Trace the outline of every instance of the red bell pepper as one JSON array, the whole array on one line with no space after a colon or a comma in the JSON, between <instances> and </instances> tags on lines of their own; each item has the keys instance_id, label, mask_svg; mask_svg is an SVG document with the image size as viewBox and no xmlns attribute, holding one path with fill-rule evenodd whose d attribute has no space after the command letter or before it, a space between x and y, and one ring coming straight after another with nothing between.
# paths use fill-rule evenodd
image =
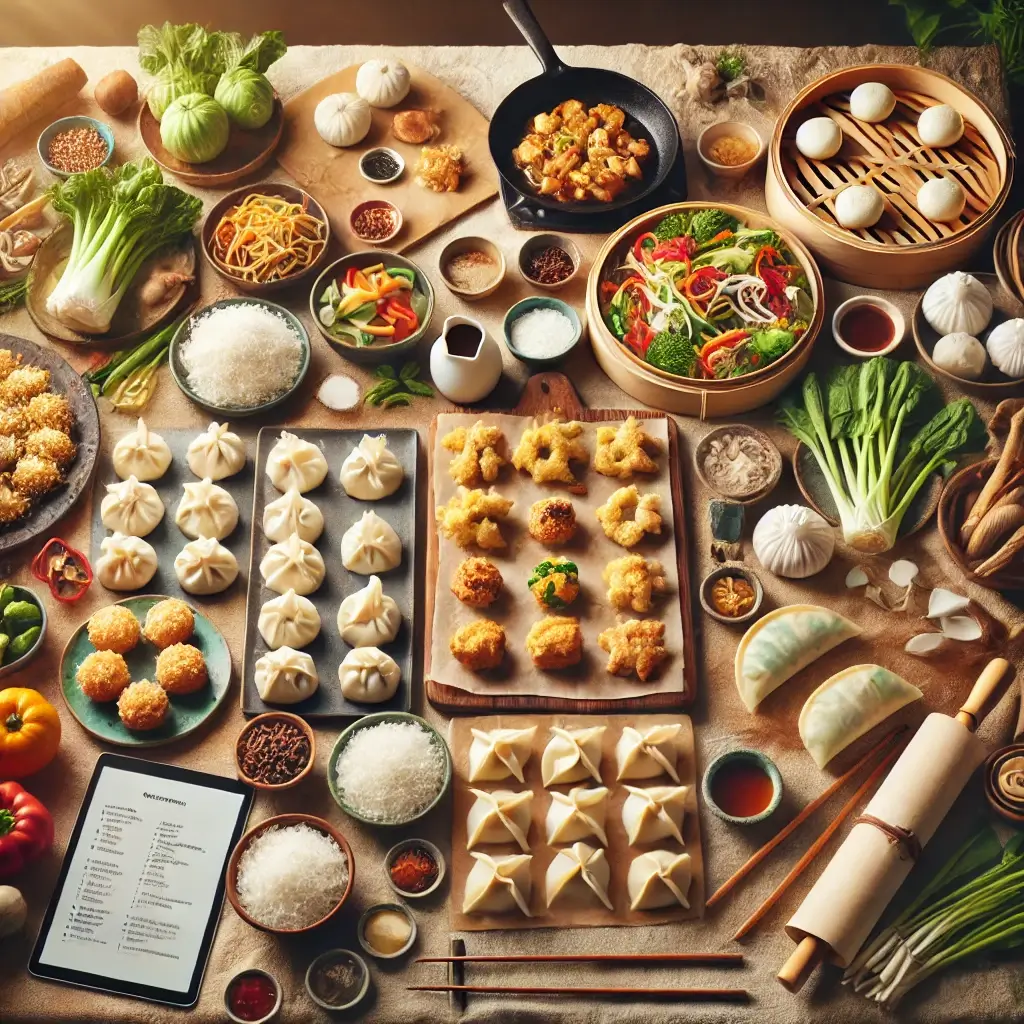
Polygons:
<instances>
[{"instance_id":1,"label":"red bell pepper","mask_svg":"<svg viewBox=\"0 0 1024 1024\"><path fill-rule=\"evenodd\" d=\"M0 783L0 879L15 875L50 849L54 836L53 818L43 804L30 794L17 782Z\"/></svg>"},{"instance_id":2,"label":"red bell pepper","mask_svg":"<svg viewBox=\"0 0 1024 1024\"><path fill-rule=\"evenodd\" d=\"M640 262L647 262L646 257L649 252L645 250L644 243L650 241L654 243L649 249L653 249L658 243L657 236L652 232L645 232L638 237L635 242L633 248L633 253L636 259Z\"/></svg>"},{"instance_id":3,"label":"red bell pepper","mask_svg":"<svg viewBox=\"0 0 1024 1024\"><path fill-rule=\"evenodd\" d=\"M705 266L696 270L683 281L681 291L688 299L701 301L713 292L716 282L727 277L725 273L712 266Z\"/></svg>"},{"instance_id":4,"label":"red bell pepper","mask_svg":"<svg viewBox=\"0 0 1024 1024\"><path fill-rule=\"evenodd\" d=\"M696 250L696 244L691 236L684 236L657 243L651 253L653 260L666 260L685 262L688 266Z\"/></svg>"},{"instance_id":5,"label":"red bell pepper","mask_svg":"<svg viewBox=\"0 0 1024 1024\"><path fill-rule=\"evenodd\" d=\"M60 538L54 537L49 540L34 558L31 565L31 571L35 577L48 585L52 595L58 600L67 603L72 603L80 599L88 589L93 579L93 573L87 557L81 552L73 548Z\"/></svg>"},{"instance_id":6,"label":"red bell pepper","mask_svg":"<svg viewBox=\"0 0 1024 1024\"><path fill-rule=\"evenodd\" d=\"M640 356L645 356L648 348L655 335L654 330L640 317L636 317L631 324L623 340L625 344Z\"/></svg>"},{"instance_id":7,"label":"red bell pepper","mask_svg":"<svg viewBox=\"0 0 1024 1024\"><path fill-rule=\"evenodd\" d=\"M618 292L620 285L613 281L607 280L603 280L600 286L600 296L602 301L609 302Z\"/></svg>"},{"instance_id":8,"label":"red bell pepper","mask_svg":"<svg viewBox=\"0 0 1024 1024\"><path fill-rule=\"evenodd\" d=\"M744 341L750 336L748 331L741 329L734 329L723 334L705 344L700 351L700 360L706 372L712 377L714 376L714 361L710 359L713 353L719 352L727 348L731 348Z\"/></svg>"}]
</instances>

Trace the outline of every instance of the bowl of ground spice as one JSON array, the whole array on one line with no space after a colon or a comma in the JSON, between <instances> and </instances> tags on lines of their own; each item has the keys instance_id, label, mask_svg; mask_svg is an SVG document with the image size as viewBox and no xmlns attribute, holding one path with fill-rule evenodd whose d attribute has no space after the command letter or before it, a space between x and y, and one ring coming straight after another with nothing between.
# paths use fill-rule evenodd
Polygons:
<instances>
[{"instance_id":1,"label":"bowl of ground spice","mask_svg":"<svg viewBox=\"0 0 1024 1024\"><path fill-rule=\"evenodd\" d=\"M436 891L445 877L446 865L442 854L434 844L422 839L407 839L397 844L389 850L385 858L385 868L389 885L402 898L421 898Z\"/></svg>"},{"instance_id":2,"label":"bowl of ground spice","mask_svg":"<svg viewBox=\"0 0 1024 1024\"><path fill-rule=\"evenodd\" d=\"M111 158L114 148L114 137L112 129L102 122L88 116L71 116L54 121L39 136L37 147L40 160L51 173L60 178L66 178L71 174L83 172L106 165Z\"/></svg>"},{"instance_id":3,"label":"bowl of ground spice","mask_svg":"<svg viewBox=\"0 0 1024 1024\"><path fill-rule=\"evenodd\" d=\"M741 178L749 172L764 154L765 144L755 129L743 122L727 121L707 126L698 138L697 147L699 158L714 175L724 178Z\"/></svg>"},{"instance_id":4,"label":"bowl of ground spice","mask_svg":"<svg viewBox=\"0 0 1024 1024\"><path fill-rule=\"evenodd\" d=\"M350 217L350 227L354 235L362 241L375 245L382 245L394 239L399 233L403 224L403 215L395 205L384 200L368 200L357 205L352 211Z\"/></svg>"},{"instance_id":5,"label":"bowl of ground spice","mask_svg":"<svg viewBox=\"0 0 1024 1024\"><path fill-rule=\"evenodd\" d=\"M309 774L315 759L315 738L313 730L304 719L291 713L274 711L257 716L248 722L238 735L235 750L237 773L241 780L258 789L276 791L293 787Z\"/></svg>"},{"instance_id":6,"label":"bowl of ground spice","mask_svg":"<svg viewBox=\"0 0 1024 1024\"><path fill-rule=\"evenodd\" d=\"M479 236L464 236L448 243L440 253L439 266L443 280L450 291L468 300L475 300L489 296L499 287L506 273L506 262L502 251L491 241Z\"/></svg>"},{"instance_id":7,"label":"bowl of ground spice","mask_svg":"<svg viewBox=\"0 0 1024 1024\"><path fill-rule=\"evenodd\" d=\"M529 237L523 244L519 252L518 265L521 275L532 285L549 290L557 290L574 278L581 265L581 257L577 246L566 235L543 233Z\"/></svg>"}]
</instances>

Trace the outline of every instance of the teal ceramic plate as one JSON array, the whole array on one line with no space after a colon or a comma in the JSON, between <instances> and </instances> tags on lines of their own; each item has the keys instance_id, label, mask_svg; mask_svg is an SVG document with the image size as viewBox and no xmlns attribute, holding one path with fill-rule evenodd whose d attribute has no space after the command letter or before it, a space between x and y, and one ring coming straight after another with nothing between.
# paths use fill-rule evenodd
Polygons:
<instances>
[{"instance_id":1,"label":"teal ceramic plate","mask_svg":"<svg viewBox=\"0 0 1024 1024\"><path fill-rule=\"evenodd\" d=\"M61 662L61 683L63 695L68 708L85 730L101 741L122 746L141 748L166 744L189 734L201 726L224 700L228 692L231 675L231 660L227 643L213 623L193 607L195 630L190 642L201 651L206 661L209 683L197 693L170 697L170 709L166 720L159 729L142 732L131 732L119 719L116 702L98 703L87 698L76 684L76 672L84 658L95 650L87 636L87 622L83 622L67 643ZM136 648L125 656L133 681L155 678L157 649L142 638ZM142 624L149 609L166 597L158 595L129 597L118 602L128 608Z\"/></svg>"}]
</instances>

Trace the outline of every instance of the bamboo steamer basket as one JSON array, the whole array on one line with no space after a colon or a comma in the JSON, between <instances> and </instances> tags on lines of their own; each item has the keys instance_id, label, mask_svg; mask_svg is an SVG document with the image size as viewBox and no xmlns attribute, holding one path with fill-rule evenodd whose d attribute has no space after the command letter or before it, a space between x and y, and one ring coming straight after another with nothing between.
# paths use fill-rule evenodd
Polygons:
<instances>
[{"instance_id":1,"label":"bamboo steamer basket","mask_svg":"<svg viewBox=\"0 0 1024 1024\"><path fill-rule=\"evenodd\" d=\"M587 283L586 304L591 342L597 361L607 376L629 395L654 408L707 419L734 415L755 409L773 400L796 378L807 363L824 319L824 300L822 279L814 258L803 244L761 212L725 203L691 202L663 206L635 218L609 237L594 260ZM732 380L712 381L689 380L660 370L641 360L618 341L605 324L599 302L600 281L609 263L628 242L673 211L707 209L711 205L735 216L744 226L771 228L779 233L786 248L790 250L805 272L815 307L814 315L804 334L783 357L761 370Z\"/></svg>"},{"instance_id":2,"label":"bamboo steamer basket","mask_svg":"<svg viewBox=\"0 0 1024 1024\"><path fill-rule=\"evenodd\" d=\"M908 289L924 286L946 272L966 266L983 243L1010 191L1015 161L1012 143L987 107L963 87L938 72L917 66L877 64L844 68L816 80L797 94L776 122L769 148L765 187L768 212L780 224L805 242L831 275L851 283L875 288ZM856 231L842 228L835 219L829 190L866 179L872 176L886 196L886 212L875 227ZM926 178L940 176L949 170L967 191L967 207L959 220L949 225L928 222L915 208L917 190ZM938 102L952 106L965 118L965 134L958 144L944 149L912 148L906 139L916 139L917 112ZM810 161L798 154L792 141L797 127L808 116L830 115L844 131L844 144L840 154L828 161ZM884 123L873 125L857 121L848 114L848 93L866 81L881 81L897 94L897 108ZM882 171L881 162L892 155L890 145L896 148L899 162ZM893 143L893 129L899 126L902 144Z\"/></svg>"}]
</instances>

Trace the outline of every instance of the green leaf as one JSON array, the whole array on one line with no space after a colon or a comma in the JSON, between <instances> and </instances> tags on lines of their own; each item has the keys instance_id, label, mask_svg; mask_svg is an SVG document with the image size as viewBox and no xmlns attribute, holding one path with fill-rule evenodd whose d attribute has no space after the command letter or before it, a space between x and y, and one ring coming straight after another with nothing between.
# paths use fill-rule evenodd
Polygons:
<instances>
[{"instance_id":1,"label":"green leaf","mask_svg":"<svg viewBox=\"0 0 1024 1024\"><path fill-rule=\"evenodd\" d=\"M397 380L394 368L387 364L382 364L377 367L374 372L375 376L383 380Z\"/></svg>"},{"instance_id":2,"label":"green leaf","mask_svg":"<svg viewBox=\"0 0 1024 1024\"><path fill-rule=\"evenodd\" d=\"M414 361L409 361L402 366L399 374L400 380L407 381L418 378L420 370L419 364Z\"/></svg>"},{"instance_id":3,"label":"green leaf","mask_svg":"<svg viewBox=\"0 0 1024 1024\"><path fill-rule=\"evenodd\" d=\"M407 389L414 394L424 397L434 397L434 389L429 385L417 380L405 380L404 382Z\"/></svg>"},{"instance_id":4,"label":"green leaf","mask_svg":"<svg viewBox=\"0 0 1024 1024\"><path fill-rule=\"evenodd\" d=\"M398 382L393 380L384 380L366 392L363 399L365 403L376 406L380 404L384 399L396 391L400 386Z\"/></svg>"},{"instance_id":5,"label":"green leaf","mask_svg":"<svg viewBox=\"0 0 1024 1024\"><path fill-rule=\"evenodd\" d=\"M405 392L396 392L381 401L381 407L390 408L397 406L407 406L411 404L411 395Z\"/></svg>"}]
</instances>

